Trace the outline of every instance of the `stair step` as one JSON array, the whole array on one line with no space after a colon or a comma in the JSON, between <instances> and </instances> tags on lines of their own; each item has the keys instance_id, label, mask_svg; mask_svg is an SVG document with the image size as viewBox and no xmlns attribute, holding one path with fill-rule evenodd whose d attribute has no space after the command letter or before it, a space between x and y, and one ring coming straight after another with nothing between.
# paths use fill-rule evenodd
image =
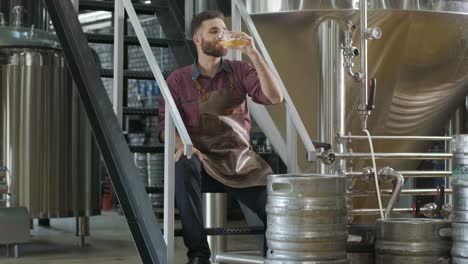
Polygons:
<instances>
[{"instance_id":1,"label":"stair step","mask_svg":"<svg viewBox=\"0 0 468 264\"><path fill-rule=\"evenodd\" d=\"M157 110L159 109L152 108L154 109L144 108L138 108L128 107L124 107L123 110L123 114L130 115L142 115L153 116L157 116L159 111Z\"/></svg>"},{"instance_id":2,"label":"stair step","mask_svg":"<svg viewBox=\"0 0 468 264\"><path fill-rule=\"evenodd\" d=\"M163 153L164 151L164 147L163 145L159 146L160 145L148 146L139 146L129 145L130 151L134 153Z\"/></svg>"},{"instance_id":3,"label":"stair step","mask_svg":"<svg viewBox=\"0 0 468 264\"><path fill-rule=\"evenodd\" d=\"M124 77L128 79L147 80L155 80L155 79L152 72L150 71L144 71L128 70L124 70L123 73ZM100 72L100 76L104 78L113 78L113 70L111 69L101 69ZM163 72L164 77L166 78L170 74L167 72Z\"/></svg>"},{"instance_id":4,"label":"stair step","mask_svg":"<svg viewBox=\"0 0 468 264\"><path fill-rule=\"evenodd\" d=\"M147 193L150 194L160 194L164 193L164 188L160 187L148 186L145 187Z\"/></svg>"},{"instance_id":5,"label":"stair step","mask_svg":"<svg viewBox=\"0 0 468 264\"><path fill-rule=\"evenodd\" d=\"M79 2L79 6L80 10L101 11L113 11L114 9L114 1L102 1L82 0L80 1ZM135 10L138 14L147 14L152 15L158 10L164 9L168 9L169 7L165 4L159 4L155 5L151 4L141 4L133 3Z\"/></svg>"},{"instance_id":6,"label":"stair step","mask_svg":"<svg viewBox=\"0 0 468 264\"><path fill-rule=\"evenodd\" d=\"M87 38L89 43L112 44L114 44L114 35L108 34L96 34L86 33ZM174 40L155 38L148 38L148 41L151 47L168 47L171 45L184 45L184 41L182 40ZM129 45L133 45L140 46L140 42L136 36L124 36L124 40L125 44Z\"/></svg>"},{"instance_id":7,"label":"stair step","mask_svg":"<svg viewBox=\"0 0 468 264\"><path fill-rule=\"evenodd\" d=\"M264 227L260 226L252 226L248 227L231 227L209 228L205 228L206 235L214 236L227 235L257 235L264 234L265 230ZM178 228L174 229L174 236L178 237L183 235L182 234L182 229ZM162 232L164 231L163 229Z\"/></svg>"}]
</instances>

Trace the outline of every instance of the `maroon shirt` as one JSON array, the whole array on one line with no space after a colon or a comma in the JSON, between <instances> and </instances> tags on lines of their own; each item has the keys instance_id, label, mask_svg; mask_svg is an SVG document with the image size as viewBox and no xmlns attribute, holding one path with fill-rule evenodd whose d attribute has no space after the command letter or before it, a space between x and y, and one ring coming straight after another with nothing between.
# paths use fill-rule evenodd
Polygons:
<instances>
[{"instance_id":1,"label":"maroon shirt","mask_svg":"<svg viewBox=\"0 0 468 264\"><path fill-rule=\"evenodd\" d=\"M229 81L228 74L233 73L234 80L243 91L245 96L249 95L255 103L267 105L271 103L261 90L260 82L256 71L253 67L246 63L241 61L231 61L223 59L221 62L219 70L213 78L207 76L201 75L196 63L179 69L170 74L166 81L170 90L183 121L189 133L194 132L198 125L199 114L198 105L198 92L194 84L193 79L198 79L204 90L208 92L220 89L225 89L229 87ZM163 96L160 96L159 107L159 134L165 129L165 105ZM249 132L251 127L251 120L247 104L245 101L246 106L245 123L244 121L246 131Z\"/></svg>"}]
</instances>

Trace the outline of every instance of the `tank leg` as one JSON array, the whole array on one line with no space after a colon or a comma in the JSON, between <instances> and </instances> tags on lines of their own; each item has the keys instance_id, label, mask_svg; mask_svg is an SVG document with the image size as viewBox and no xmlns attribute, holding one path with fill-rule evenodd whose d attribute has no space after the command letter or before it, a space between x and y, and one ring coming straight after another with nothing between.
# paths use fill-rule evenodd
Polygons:
<instances>
[{"instance_id":1,"label":"tank leg","mask_svg":"<svg viewBox=\"0 0 468 264\"><path fill-rule=\"evenodd\" d=\"M84 248L86 246L85 241L85 236L80 236L80 242L79 246L80 248Z\"/></svg>"},{"instance_id":2,"label":"tank leg","mask_svg":"<svg viewBox=\"0 0 468 264\"><path fill-rule=\"evenodd\" d=\"M6 257L10 257L10 245L8 244L6 244Z\"/></svg>"},{"instance_id":3,"label":"tank leg","mask_svg":"<svg viewBox=\"0 0 468 264\"><path fill-rule=\"evenodd\" d=\"M20 253L19 244L16 244L12 247L14 247L14 258L19 258Z\"/></svg>"},{"instance_id":4,"label":"tank leg","mask_svg":"<svg viewBox=\"0 0 468 264\"><path fill-rule=\"evenodd\" d=\"M87 216L84 217L77 217L76 220L77 220L76 225L77 236L80 236L79 247L84 247L86 246L85 241L85 237L90 235L89 217Z\"/></svg>"}]
</instances>

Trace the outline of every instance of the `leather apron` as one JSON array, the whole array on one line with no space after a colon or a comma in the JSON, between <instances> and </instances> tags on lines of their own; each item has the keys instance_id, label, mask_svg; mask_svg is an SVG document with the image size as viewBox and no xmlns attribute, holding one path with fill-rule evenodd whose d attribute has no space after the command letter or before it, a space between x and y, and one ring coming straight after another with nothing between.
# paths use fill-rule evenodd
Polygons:
<instances>
[{"instance_id":1,"label":"leather apron","mask_svg":"<svg viewBox=\"0 0 468 264\"><path fill-rule=\"evenodd\" d=\"M239 188L266 185L266 176L273 173L269 165L254 152L251 148L249 131L245 130L246 96L234 80L233 73L229 71L228 76L229 83L228 87L209 92L203 89L198 80L194 80L195 87L198 91L199 119L199 123L197 128L192 135L192 140L195 147L200 150L204 156L203 165L206 172L211 176L220 182L230 187Z\"/></svg>"}]
</instances>

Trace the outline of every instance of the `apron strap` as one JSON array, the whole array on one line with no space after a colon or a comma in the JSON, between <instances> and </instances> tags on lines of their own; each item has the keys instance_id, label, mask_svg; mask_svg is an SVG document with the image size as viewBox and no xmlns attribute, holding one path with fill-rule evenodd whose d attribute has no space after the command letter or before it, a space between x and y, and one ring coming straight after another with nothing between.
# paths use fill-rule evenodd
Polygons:
<instances>
[{"instance_id":1,"label":"apron strap","mask_svg":"<svg viewBox=\"0 0 468 264\"><path fill-rule=\"evenodd\" d=\"M193 81L198 93L198 99L201 101L205 101L207 100L209 96L207 91L202 87L198 79L194 79L192 78ZM231 72L227 73L228 74L229 86L232 89L239 89L237 82L234 79L233 73L231 67ZM193 64L191 67L191 71L193 72Z\"/></svg>"}]
</instances>

